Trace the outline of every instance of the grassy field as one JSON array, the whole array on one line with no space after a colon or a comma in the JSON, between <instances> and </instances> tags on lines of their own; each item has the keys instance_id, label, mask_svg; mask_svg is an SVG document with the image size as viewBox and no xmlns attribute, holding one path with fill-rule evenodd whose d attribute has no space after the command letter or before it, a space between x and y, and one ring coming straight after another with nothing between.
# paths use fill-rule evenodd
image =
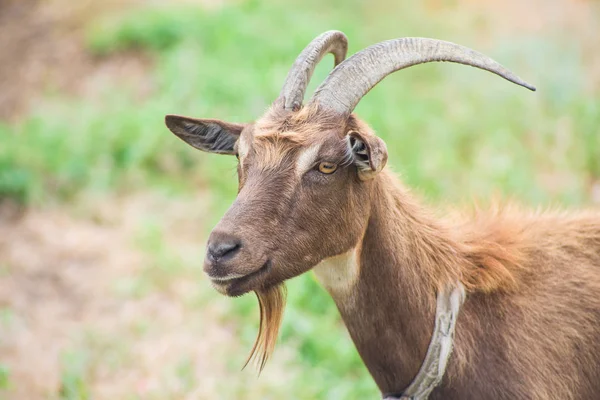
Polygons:
<instances>
[{"instance_id":1,"label":"grassy field","mask_svg":"<svg viewBox=\"0 0 600 400\"><path fill-rule=\"evenodd\" d=\"M460 205L493 197L514 198L532 206L589 206L600 201L600 41L593 29L600 21L597 3L560 1L526 5L511 1L502 9L492 2L446 1L409 2L336 0L299 2L242 0L220 4L189 2L135 4L86 17L79 30L81 51L96 65L124 57L145 60L139 77L105 81L90 95L44 87L36 101L17 118L0 121L0 200L5 208L18 208L17 216L0 219L0 288L7 289L0 297L0 398L120 399L243 398L353 399L376 398L379 394L354 349L331 300L309 273L288 283L288 304L276 356L257 380L254 371L238 372L255 337L259 313L253 296L227 300L212 290L200 271L205 237L230 204L236 193L235 158L200 154L173 137L162 124L166 113L248 122L260 115L276 97L289 67L300 50L316 35L328 29L340 29L348 35L351 53L378 41L401 36L427 36L458 42L489 54L539 88L533 94L487 73L456 65L426 65L391 76L365 97L356 112L388 143L390 166L431 205ZM330 58L317 68L308 93L330 72ZM63 283L42 285L46 273ZM40 379L36 364L49 375ZM52 309L44 296L57 302Z\"/></svg>"}]
</instances>

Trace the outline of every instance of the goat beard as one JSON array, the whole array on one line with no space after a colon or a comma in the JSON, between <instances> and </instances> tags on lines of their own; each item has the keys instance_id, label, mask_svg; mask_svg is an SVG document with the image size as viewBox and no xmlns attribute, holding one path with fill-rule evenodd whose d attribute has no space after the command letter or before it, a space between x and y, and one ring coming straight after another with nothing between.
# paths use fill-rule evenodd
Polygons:
<instances>
[{"instance_id":1,"label":"goat beard","mask_svg":"<svg viewBox=\"0 0 600 400\"><path fill-rule=\"evenodd\" d=\"M284 284L280 284L268 288L255 291L259 303L260 315L259 331L256 340L250 353L244 365L244 369L251 361L257 368L259 373L261 372L274 349L281 324L285 307L286 295L286 288Z\"/></svg>"}]
</instances>

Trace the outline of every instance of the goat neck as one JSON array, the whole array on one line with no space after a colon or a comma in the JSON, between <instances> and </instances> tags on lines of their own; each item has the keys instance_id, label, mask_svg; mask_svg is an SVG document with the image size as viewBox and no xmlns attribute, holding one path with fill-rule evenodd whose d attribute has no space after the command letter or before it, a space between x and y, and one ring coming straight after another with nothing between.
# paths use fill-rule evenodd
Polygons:
<instances>
[{"instance_id":1,"label":"goat neck","mask_svg":"<svg viewBox=\"0 0 600 400\"><path fill-rule=\"evenodd\" d=\"M380 389L384 393L399 393L408 386L417 373L425 357L433 331L437 291L448 282L457 281L458 275L454 266L458 263L457 247L421 208L414 201L406 190L388 173L384 172L374 180L372 188L372 202L368 225L361 243L347 254L326 260L315 269L316 274L333 297L359 353ZM352 281L348 275L356 275L356 281L345 285L335 284L341 281Z\"/></svg>"}]
</instances>

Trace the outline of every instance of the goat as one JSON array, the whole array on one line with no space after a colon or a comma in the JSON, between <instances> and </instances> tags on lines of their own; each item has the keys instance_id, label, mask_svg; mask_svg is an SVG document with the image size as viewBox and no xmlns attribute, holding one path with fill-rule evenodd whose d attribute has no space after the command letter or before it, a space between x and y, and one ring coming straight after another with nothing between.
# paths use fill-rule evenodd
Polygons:
<instances>
[{"instance_id":1,"label":"goat","mask_svg":"<svg viewBox=\"0 0 600 400\"><path fill-rule=\"evenodd\" d=\"M476 399L598 399L600 395L600 213L592 211L564 212L530 212L511 207L496 207L462 219L437 219L384 167L387 160L386 144L352 112L361 98L388 74L410 66L433 61L451 61L490 71L528 89L535 89L490 58L468 48L435 39L401 38L373 45L345 60L347 40L343 33L331 30L314 39L295 60L280 94L263 116L253 123L241 124L171 115L166 116L166 125L173 133L198 150L238 156L239 191L236 200L209 236L204 269L218 292L234 297L255 290L261 309L260 331L251 354L261 369L273 350L284 306L283 282L312 269L334 300L359 354L385 398ZM328 53L334 53L336 66L304 107L303 96L316 64ZM437 375L419 395L407 389L430 372L432 364ZM454 313L447 328L437 327L441 309ZM445 298L449 286L457 296ZM444 342L435 335L446 329Z\"/></svg>"}]
</instances>

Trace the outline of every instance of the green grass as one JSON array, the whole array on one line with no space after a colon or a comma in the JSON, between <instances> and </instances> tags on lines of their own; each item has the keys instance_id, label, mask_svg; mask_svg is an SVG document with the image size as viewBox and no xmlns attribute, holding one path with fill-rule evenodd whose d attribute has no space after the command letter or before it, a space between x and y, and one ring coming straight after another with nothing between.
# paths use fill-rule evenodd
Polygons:
<instances>
[{"instance_id":1,"label":"green grass","mask_svg":"<svg viewBox=\"0 0 600 400\"><path fill-rule=\"evenodd\" d=\"M69 351L62 356L62 366L61 385L59 394L61 400L86 400L91 398L90 390L87 384L90 366L89 355L87 351Z\"/></svg>"},{"instance_id":2,"label":"green grass","mask_svg":"<svg viewBox=\"0 0 600 400\"><path fill-rule=\"evenodd\" d=\"M110 87L98 101L83 101L52 97L18 125L0 125L3 146L0 150L0 196L35 204L51 198L66 199L82 190L111 190L156 184L174 189L206 184L230 199L235 179L223 180L233 168L233 159L195 154L171 136L162 125L162 116L170 112L243 121L255 119L273 100L294 57L307 41L325 29L338 28L347 32L352 52L377 40L406 34L444 37L470 43L469 30L455 31L443 22L443 12L435 24L417 22L407 18L401 29L392 28L392 21L381 20L376 28L364 22L380 16L364 15L366 7L354 2L345 3L340 14L339 4L323 5L309 2L290 14L285 4L251 1L209 12L193 6L144 8L120 17L99 21L89 29L87 40L90 51L101 56L133 49L151 52L157 66L150 78L156 87L150 98L140 101L126 88ZM389 145L391 165L401 172L407 182L434 199L448 198L459 199L471 194L485 197L498 190L534 203L554 202L585 203L587 181L600 175L598 122L600 118L598 99L581 94L584 73L578 49L569 49L569 57L564 57L561 45L532 39L512 44L510 38L494 47L492 54L537 84L541 91L533 95L490 74L455 65L427 65L390 77L365 98L356 111L376 129ZM546 170L559 170L573 177L559 192L535 185L541 163ZM569 130L559 160L547 157L560 126ZM329 72L331 60L327 60L317 69L311 89ZM560 67L536 69L536 64L560 59ZM417 5L402 10L417 15L424 13Z\"/></svg>"},{"instance_id":3,"label":"green grass","mask_svg":"<svg viewBox=\"0 0 600 400\"><path fill-rule=\"evenodd\" d=\"M60 372L61 384L58 395L61 400L84 400L94 398L92 383L94 379L103 374L112 373L123 370L130 371L132 362L131 347L123 338L129 338L131 331L111 332L86 329L72 338L72 342L62 353L60 359ZM133 392L134 388L127 388Z\"/></svg>"},{"instance_id":4,"label":"green grass","mask_svg":"<svg viewBox=\"0 0 600 400\"><path fill-rule=\"evenodd\" d=\"M175 113L245 122L258 117L276 96L291 63L307 42L322 31L339 28L349 35L351 53L377 41L400 36L424 36L444 38L475 47L480 20L447 7L434 14L413 3L335 1L327 3L308 0L291 8L287 2L245 1L210 11L189 5L149 6L109 19L96 20L85 38L89 51L101 58L132 50L150 53L154 64L150 77L154 90L148 98L139 101L130 89L113 86L96 100L49 97L24 120L13 125L0 124L0 196L35 205L53 202L69 204L80 192L126 192L154 188L178 197L201 187L209 188L213 199L206 230L218 220L236 195L235 160L229 157L200 154L173 137L162 124L164 114ZM429 200L458 202L500 193L534 205L554 202L579 205L589 203L589 182L600 179L600 100L584 92L585 75L581 51L573 47L565 57L566 43L534 36L516 39L508 34L488 49L479 47L539 87L535 95L490 74L456 65L426 65L390 77L365 97L356 112L373 126L388 145L391 167ZM297 350L298 374L286 384L295 399L375 398L378 394L339 319L334 303L308 274L290 282L288 304L280 341ZM164 290L170 275L181 273L180 260L161 245L162 229L149 224L137 245L155 259L137 282L123 282L124 292L142 295L149 290ZM65 355L62 396L66 399L91 397L85 381L90 366L85 354ZM239 335L249 349L256 332L255 299L247 297L233 301L233 310L243 327ZM175 373L184 388L193 385L189 360L182 360ZM327 58L317 69L308 93L329 73L331 60Z\"/></svg>"},{"instance_id":5,"label":"green grass","mask_svg":"<svg viewBox=\"0 0 600 400\"><path fill-rule=\"evenodd\" d=\"M10 369L7 365L0 364L0 393L1 395L1 391L9 389L11 387L10 374Z\"/></svg>"}]
</instances>

